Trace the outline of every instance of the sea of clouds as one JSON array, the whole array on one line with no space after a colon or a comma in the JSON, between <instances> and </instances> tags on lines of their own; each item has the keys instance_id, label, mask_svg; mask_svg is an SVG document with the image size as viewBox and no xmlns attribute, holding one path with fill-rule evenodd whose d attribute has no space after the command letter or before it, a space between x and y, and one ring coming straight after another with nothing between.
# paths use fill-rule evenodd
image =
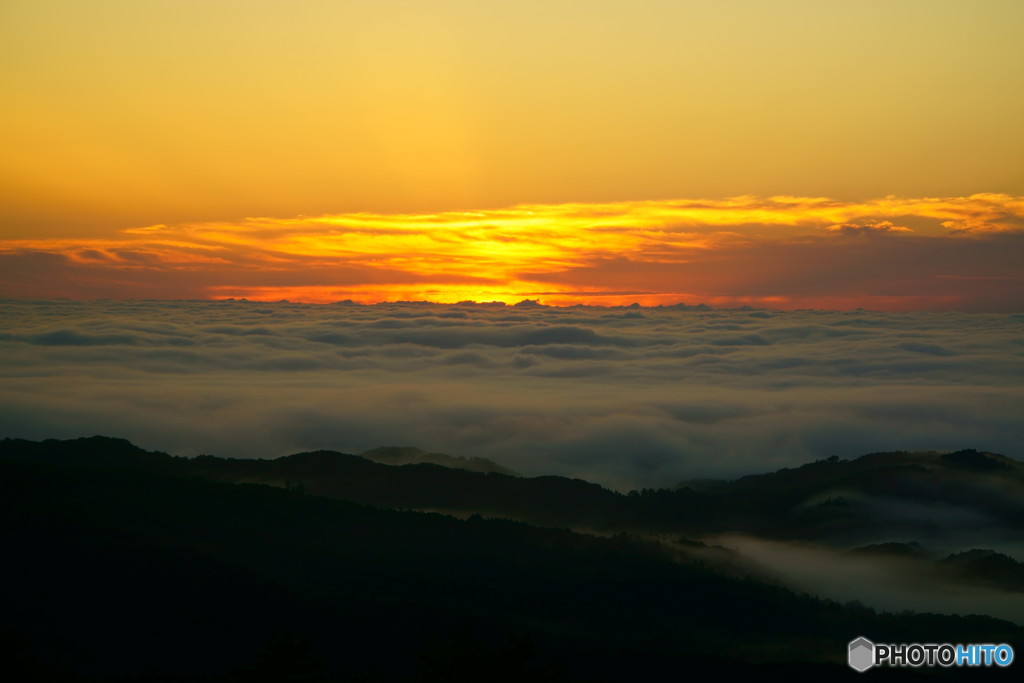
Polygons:
<instances>
[{"instance_id":1,"label":"sea of clouds","mask_svg":"<svg viewBox=\"0 0 1024 683\"><path fill-rule=\"evenodd\" d=\"M564 474L620 488L669 486L682 479L762 472L830 456L851 457L878 450L986 449L1024 460L1024 314L793 311L519 306L414 303L317 305L234 301L59 301L0 301L0 436L40 439L102 434L127 438L143 447L185 456L205 453L233 457L272 457L320 447L354 453L382 445L411 445L461 456L485 456L525 474Z\"/></svg>"}]
</instances>

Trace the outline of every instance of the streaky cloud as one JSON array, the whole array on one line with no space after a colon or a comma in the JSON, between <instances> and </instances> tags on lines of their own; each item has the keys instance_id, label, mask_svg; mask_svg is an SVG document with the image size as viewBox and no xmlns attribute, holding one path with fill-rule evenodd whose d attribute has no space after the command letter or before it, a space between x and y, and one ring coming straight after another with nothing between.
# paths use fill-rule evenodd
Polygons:
<instances>
[{"instance_id":1,"label":"streaky cloud","mask_svg":"<svg viewBox=\"0 0 1024 683\"><path fill-rule=\"evenodd\" d=\"M1024 258L1024 198L992 193L962 197L884 198L861 202L801 197L739 197L717 200L677 200L529 205L483 211L424 214L353 214L150 226L125 230L117 239L26 239L0 241L0 294L20 298L74 297L237 298L323 302L348 299L366 303L401 300L452 303L465 300L513 302L536 297L546 304L673 304L752 305L777 309L820 308L833 309L1019 311L1024 305L1019 264Z\"/></svg>"}]
</instances>

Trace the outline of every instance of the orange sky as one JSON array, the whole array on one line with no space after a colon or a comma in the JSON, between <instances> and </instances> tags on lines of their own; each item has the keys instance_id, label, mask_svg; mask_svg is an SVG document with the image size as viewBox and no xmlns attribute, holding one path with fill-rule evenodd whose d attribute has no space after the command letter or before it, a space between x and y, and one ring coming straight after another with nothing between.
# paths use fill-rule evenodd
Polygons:
<instances>
[{"instance_id":1,"label":"orange sky","mask_svg":"<svg viewBox=\"0 0 1024 683\"><path fill-rule=\"evenodd\" d=\"M1024 280L1020 267L1024 237L1024 197L990 194L956 198L883 199L856 203L817 198L778 197L519 206L500 210L427 214L351 214L130 228L115 238L8 240L2 246L0 284L11 297L243 298L324 302L348 299L369 303L392 300L427 300L448 303L464 300L516 302L530 297L548 304L674 304L753 305L774 308L827 308L1020 310Z\"/></svg>"},{"instance_id":2,"label":"orange sky","mask_svg":"<svg viewBox=\"0 0 1024 683\"><path fill-rule=\"evenodd\" d=\"M1024 89L1015 86L1024 70L1024 4L1015 0L788 1L530 0L511 2L380 0L266 2L255 0L7 0L0 4L0 144L0 296L289 298L299 300L426 298L438 301L537 298L550 303L694 302L794 306L1020 310L1020 198L1024 193Z\"/></svg>"}]
</instances>

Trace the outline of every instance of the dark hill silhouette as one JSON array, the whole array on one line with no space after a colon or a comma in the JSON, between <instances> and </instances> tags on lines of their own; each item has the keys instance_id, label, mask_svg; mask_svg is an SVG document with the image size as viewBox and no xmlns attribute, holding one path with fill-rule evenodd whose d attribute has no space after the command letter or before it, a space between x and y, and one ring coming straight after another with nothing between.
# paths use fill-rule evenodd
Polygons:
<instances>
[{"instance_id":1,"label":"dark hill silhouette","mask_svg":"<svg viewBox=\"0 0 1024 683\"><path fill-rule=\"evenodd\" d=\"M360 457L382 464L390 465L431 464L457 469L486 473L494 472L513 476L517 476L516 472L500 465L488 459L480 457L464 458L436 452L429 452L413 447L380 447L359 453Z\"/></svg>"},{"instance_id":2,"label":"dark hill silhouette","mask_svg":"<svg viewBox=\"0 0 1024 683\"><path fill-rule=\"evenodd\" d=\"M237 483L260 483L387 508L441 511L463 516L471 514L509 518L539 525L606 532L650 532L690 535L736 532L781 539L801 539L847 546L889 542L908 538L935 543L952 535L990 537L994 534L1018 535L1024 524L1024 464L1004 456L975 451L948 453L878 453L851 460L832 458L789 469L727 481L701 482L699 488L645 490L624 495L581 480L553 476L519 477L493 472L475 472L426 463L393 466L333 451L302 453L270 460L227 459L204 455L191 459L144 451L123 440L94 437L77 440L32 442L8 439L0 442L0 459L129 468L170 475L197 477Z\"/></svg>"},{"instance_id":3,"label":"dark hill silhouette","mask_svg":"<svg viewBox=\"0 0 1024 683\"><path fill-rule=\"evenodd\" d=\"M138 453L119 440L86 439L73 442L4 442L0 479L5 552L0 579L6 588L0 630L23 643L18 681L60 670L67 681L90 676L149 676L148 680L263 680L272 673L282 680L456 680L472 671L497 671L545 680L613 681L652 680L731 669L760 679L772 675L855 679L843 662L846 642L864 632L881 641L1020 642L1024 629L992 618L878 614L867 608L825 602L752 580L725 577L698 563L681 562L658 545L623 536L604 538L512 522L380 509L269 486L213 481L197 473L236 466L259 473L275 466L308 477L343 466L355 471L384 467L356 457L333 453L308 453L272 461L228 461ZM582 482L568 482L591 495L615 495ZM436 474L442 467L419 465L392 469ZM539 479L538 490L565 482Z\"/></svg>"},{"instance_id":4,"label":"dark hill silhouette","mask_svg":"<svg viewBox=\"0 0 1024 683\"><path fill-rule=\"evenodd\" d=\"M916 542L906 543L891 542L870 545L852 549L851 554L856 557L871 557L900 560L911 565L917 576L945 579L961 587L971 584L1019 593L1024 591L1024 564L994 550L977 548L945 555L926 549Z\"/></svg>"},{"instance_id":5,"label":"dark hill silhouette","mask_svg":"<svg viewBox=\"0 0 1024 683\"><path fill-rule=\"evenodd\" d=\"M1004 589L1024 592L1024 563L1018 562L1007 555L986 549L973 549L968 551L952 554L940 561L940 567L955 577L969 580L976 583L992 585Z\"/></svg>"}]
</instances>

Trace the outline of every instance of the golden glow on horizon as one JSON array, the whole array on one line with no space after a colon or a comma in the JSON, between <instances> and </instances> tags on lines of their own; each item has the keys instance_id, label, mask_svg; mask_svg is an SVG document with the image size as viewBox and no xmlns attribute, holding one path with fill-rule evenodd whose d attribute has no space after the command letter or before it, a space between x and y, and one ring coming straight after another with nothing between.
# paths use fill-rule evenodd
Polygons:
<instances>
[{"instance_id":1,"label":"golden glow on horizon","mask_svg":"<svg viewBox=\"0 0 1024 683\"><path fill-rule=\"evenodd\" d=\"M670 304L680 302L726 305L748 304L781 308L817 305L856 307L872 301L875 306L952 305L956 296L935 287L934 278L981 277L975 270L934 272L904 293L866 290L825 295L771 284L780 272L826 282L831 273L806 256L812 249L819 259L862 258L862 266L846 264L873 277L873 260L898 257L909 265L932 245L963 245L1024 232L1024 197L984 194L949 198L886 198L858 204L822 198L776 197L519 206L485 211L390 215L365 213L284 219L256 218L238 222L148 226L125 230L121 239L0 240L0 254L15 259L47 254L58 282L63 262L78 269L74 275L112 296L203 297L324 302L348 299L366 303L401 300L516 302L529 297L550 304ZM69 280L61 295L81 297Z\"/></svg>"}]
</instances>

